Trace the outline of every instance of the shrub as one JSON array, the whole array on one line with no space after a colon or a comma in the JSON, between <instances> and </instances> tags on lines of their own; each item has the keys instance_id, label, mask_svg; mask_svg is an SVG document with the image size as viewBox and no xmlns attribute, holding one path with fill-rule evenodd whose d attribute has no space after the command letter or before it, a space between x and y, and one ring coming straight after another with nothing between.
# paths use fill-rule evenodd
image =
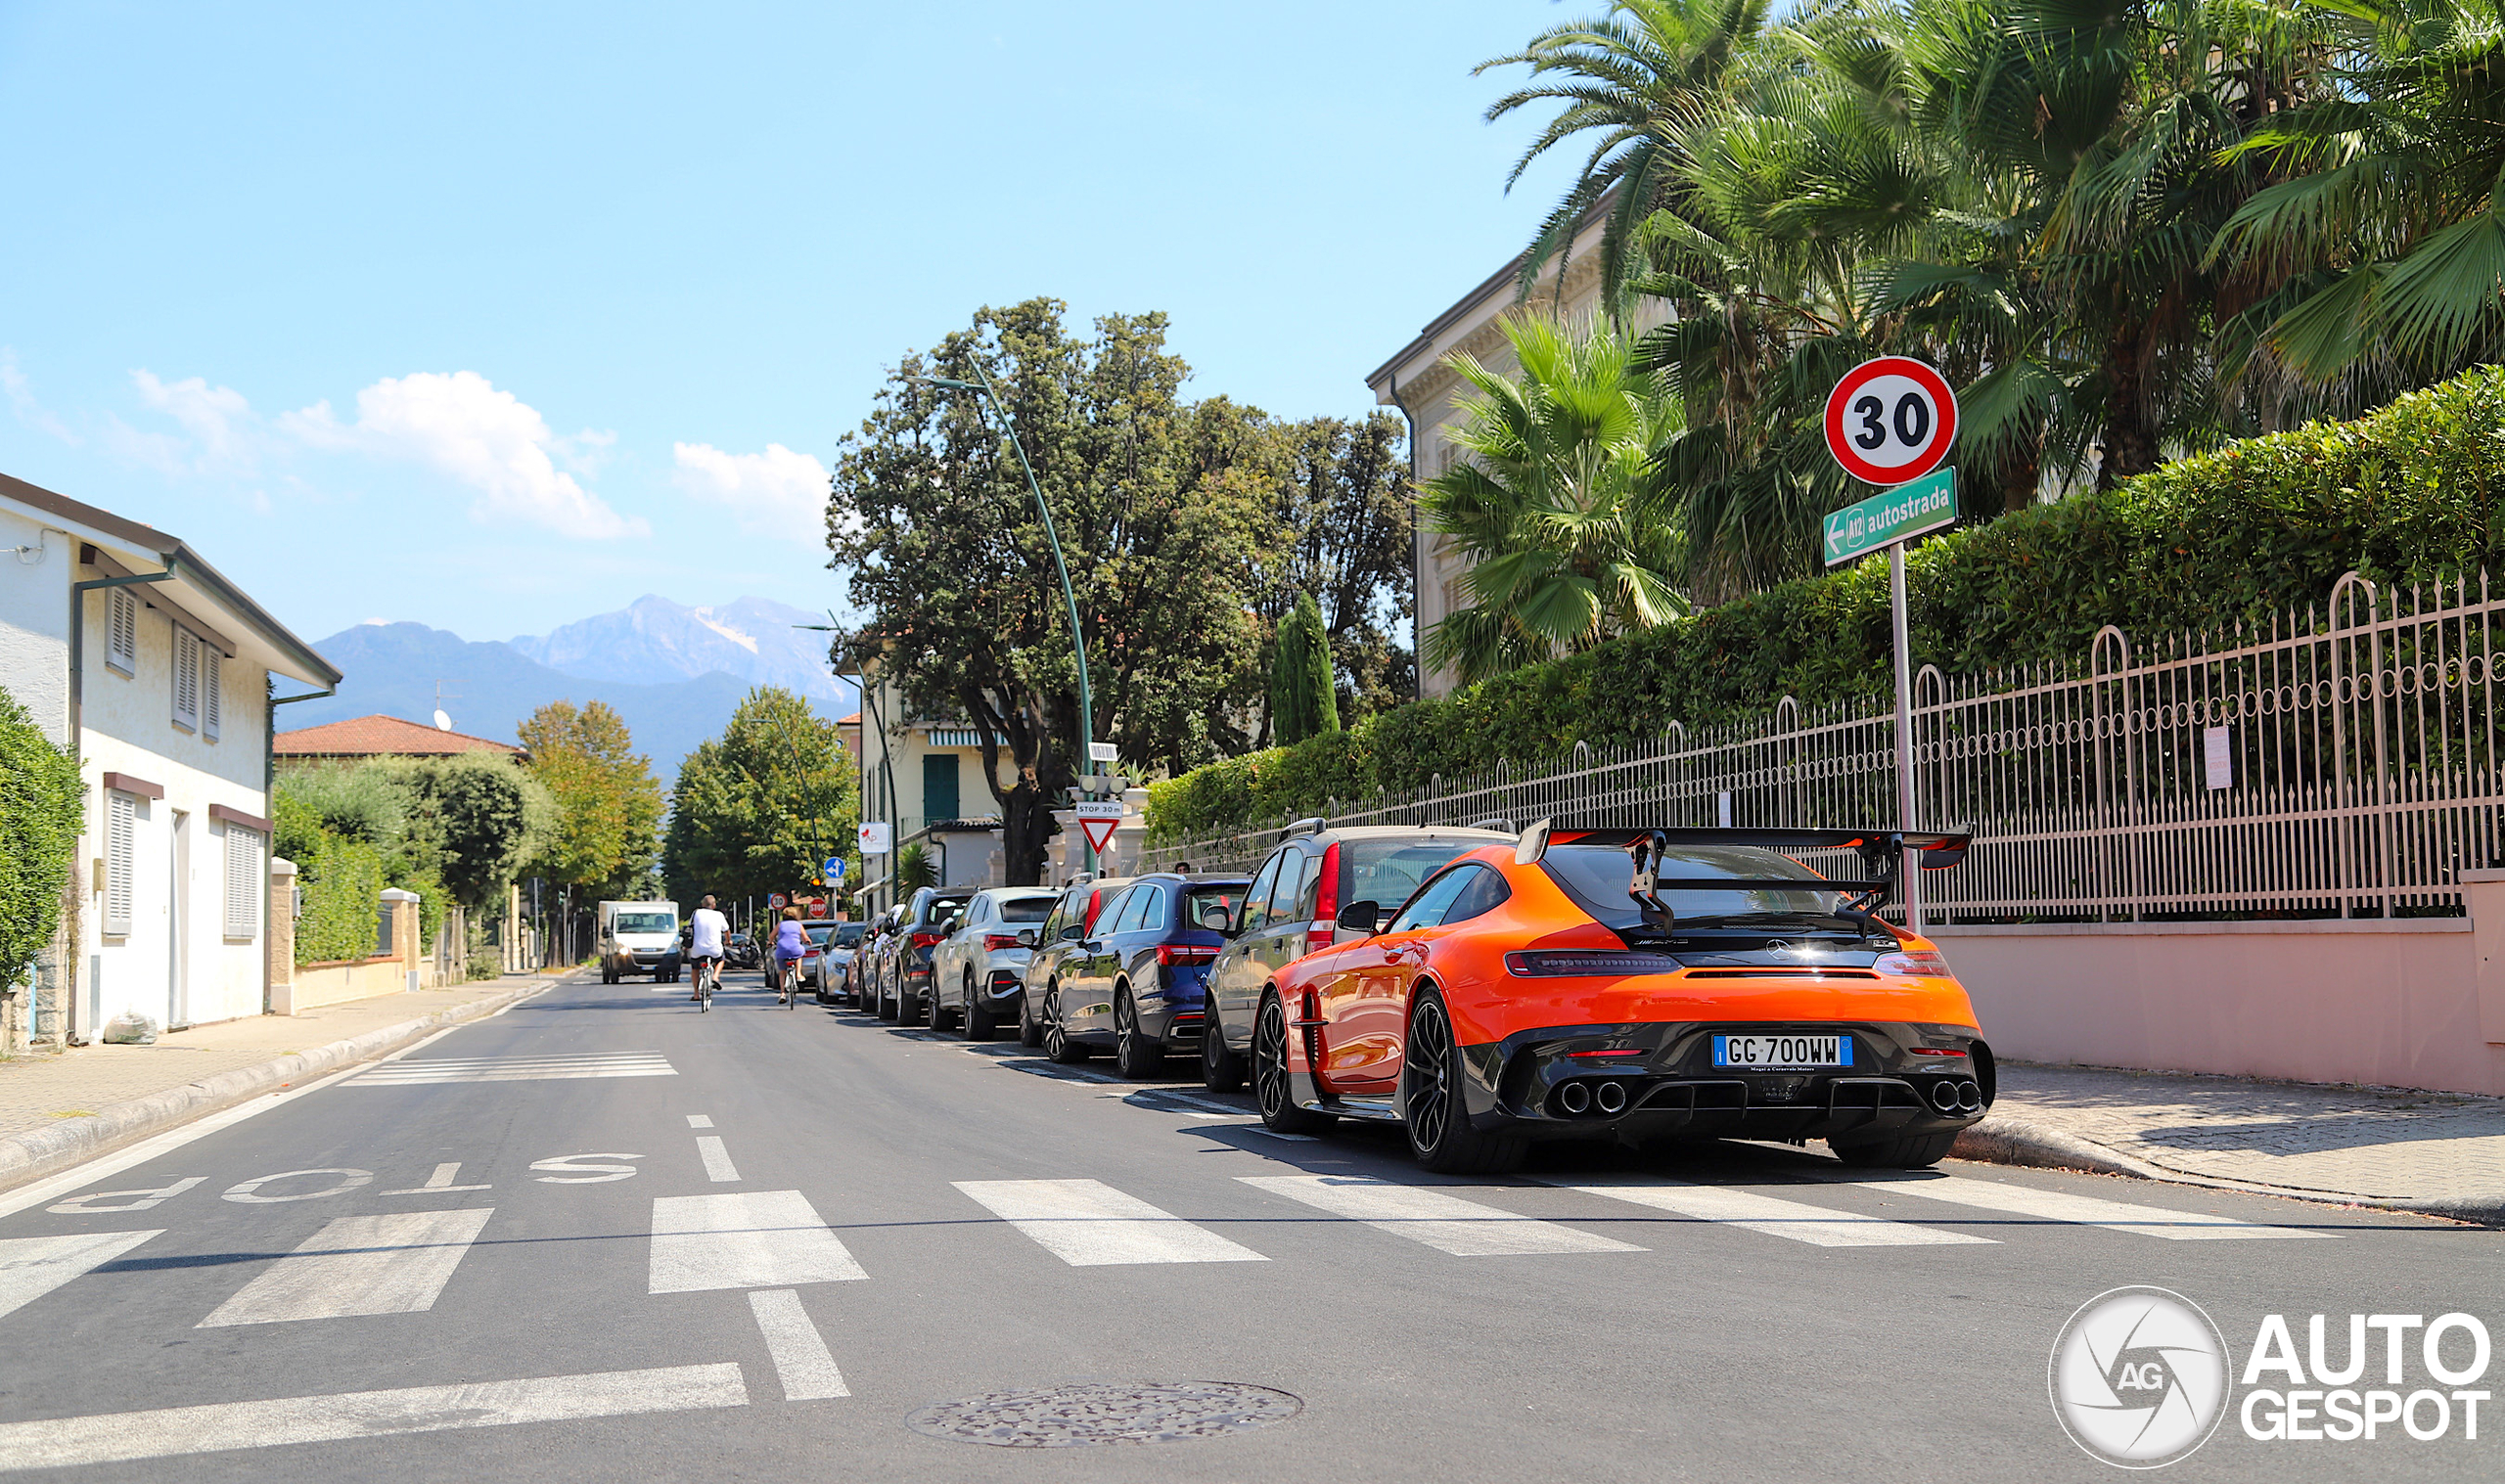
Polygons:
<instances>
[{"instance_id":1,"label":"shrub","mask_svg":"<svg viewBox=\"0 0 2505 1484\"><path fill-rule=\"evenodd\" d=\"M380 895L385 885L382 851L370 843L319 832L295 841L304 907L296 924L295 955L296 964L363 959L374 954L378 941Z\"/></svg>"},{"instance_id":2,"label":"shrub","mask_svg":"<svg viewBox=\"0 0 2505 1484\"><path fill-rule=\"evenodd\" d=\"M74 866L84 789L74 758L46 740L13 697L0 689L0 988L17 984L49 943L59 923L65 888Z\"/></svg>"},{"instance_id":3,"label":"shrub","mask_svg":"<svg viewBox=\"0 0 2505 1484\"><path fill-rule=\"evenodd\" d=\"M1926 541L1908 556L1913 659L1954 673L2082 658L2095 632L2110 623L2136 637L2259 624L2322 602L2341 573L2354 568L2381 582L2472 571L2505 555L2505 369L2489 368L2409 396L2353 423L2310 425L2178 461L2105 492L2086 493ZM1886 559L1875 557L1847 570L1793 583L1436 698L1379 712L1348 732L1214 765L1151 787L1151 838L1185 839L1266 818L1320 812L1331 797L1348 800L1513 760L1527 762L1569 751L1575 742L1623 742L1659 735L1670 721L1709 725L1763 711L1787 695L1812 704L1885 693L1890 683L1890 617Z\"/></svg>"}]
</instances>

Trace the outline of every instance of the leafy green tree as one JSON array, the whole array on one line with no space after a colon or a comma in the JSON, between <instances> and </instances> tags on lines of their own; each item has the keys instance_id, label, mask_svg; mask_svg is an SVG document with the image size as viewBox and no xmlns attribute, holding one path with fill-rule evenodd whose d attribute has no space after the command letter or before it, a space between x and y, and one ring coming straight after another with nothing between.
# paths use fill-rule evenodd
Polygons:
<instances>
[{"instance_id":1,"label":"leafy green tree","mask_svg":"<svg viewBox=\"0 0 2505 1484\"><path fill-rule=\"evenodd\" d=\"M671 809L663 844L663 871L673 892L685 901L708 892L725 900L797 890L814 877L830 855L857 859L853 848L859 812L855 767L835 724L818 716L801 697L782 688L759 687L744 697L720 736L703 742L683 761L671 796Z\"/></svg>"},{"instance_id":2,"label":"leafy green tree","mask_svg":"<svg viewBox=\"0 0 2505 1484\"><path fill-rule=\"evenodd\" d=\"M1071 787L1082 721L1062 590L1025 477L988 398L930 385L926 375L994 382L1056 520L1089 662L1095 711L1087 735L1113 740L1134 764L1179 770L1240 744L1222 703L1259 644L1246 590L1247 554L1262 541L1259 501L1247 479L1223 476L1247 456L1249 419L1224 403L1183 404L1184 362L1165 351L1162 315L1104 316L1084 340L1066 333L1058 300L983 310L928 355L906 356L839 458L828 516L829 545L863 620L837 640L837 654L900 686L915 715L966 719L982 740L984 779L999 806L1009 880L1038 880L1057 805Z\"/></svg>"},{"instance_id":3,"label":"leafy green tree","mask_svg":"<svg viewBox=\"0 0 2505 1484\"><path fill-rule=\"evenodd\" d=\"M1309 593L1298 593L1296 605L1279 629L1270 691L1274 744L1290 745L1321 733L1341 729L1329 637L1318 606Z\"/></svg>"},{"instance_id":4,"label":"leafy green tree","mask_svg":"<svg viewBox=\"0 0 2505 1484\"><path fill-rule=\"evenodd\" d=\"M550 878L595 896L644 890L650 882L659 848L658 829L662 813L662 793L646 757L633 751L628 728L613 709L596 699L579 708L565 699L544 704L518 727L518 737L530 755L529 769L553 797L558 819L537 863Z\"/></svg>"},{"instance_id":5,"label":"leafy green tree","mask_svg":"<svg viewBox=\"0 0 2505 1484\"><path fill-rule=\"evenodd\" d=\"M1474 604L1447 616L1426 635L1425 659L1456 670L1465 684L1658 623L1685 609L1676 582L1681 544L1654 485L1655 455L1678 422L1635 363L1629 341L1603 324L1580 334L1533 317L1506 321L1505 333L1523 373L1507 378L1465 355L1453 363L1473 387L1456 440L1469 455L1428 485L1419 503L1430 529L1449 536L1473 563L1463 581Z\"/></svg>"},{"instance_id":6,"label":"leafy green tree","mask_svg":"<svg viewBox=\"0 0 2505 1484\"><path fill-rule=\"evenodd\" d=\"M49 742L11 694L0 689L0 987L15 986L51 942L60 921L80 832L83 788L75 759Z\"/></svg>"},{"instance_id":7,"label":"leafy green tree","mask_svg":"<svg viewBox=\"0 0 2505 1484\"><path fill-rule=\"evenodd\" d=\"M494 907L517 877L533 840L533 815L553 812L553 802L537 780L502 756L468 754L428 764L415 778L429 803L436 826L441 860L438 871L453 899L474 910Z\"/></svg>"},{"instance_id":8,"label":"leafy green tree","mask_svg":"<svg viewBox=\"0 0 2505 1484\"><path fill-rule=\"evenodd\" d=\"M937 885L936 871L926 844L916 843L904 846L897 852L893 883L896 893L902 898L924 887Z\"/></svg>"},{"instance_id":9,"label":"leafy green tree","mask_svg":"<svg viewBox=\"0 0 2505 1484\"><path fill-rule=\"evenodd\" d=\"M1252 550L1252 610L1267 628L1273 652L1278 629L1301 594L1311 594L1319 607L1339 677L1339 709L1347 720L1401 703L1415 695L1414 652L1404 632L1414 617L1413 572L1414 507L1407 484L1405 439L1398 419L1379 411L1360 421L1324 417L1272 426L1277 436L1263 498L1272 541ZM1274 665L1274 655L1252 673L1264 681Z\"/></svg>"}]
</instances>

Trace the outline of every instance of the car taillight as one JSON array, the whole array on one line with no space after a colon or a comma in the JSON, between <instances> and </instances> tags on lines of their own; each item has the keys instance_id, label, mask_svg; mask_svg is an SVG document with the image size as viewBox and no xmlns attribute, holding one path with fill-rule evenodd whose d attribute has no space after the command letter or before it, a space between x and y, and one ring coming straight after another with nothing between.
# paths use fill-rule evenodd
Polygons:
<instances>
[{"instance_id":1,"label":"car taillight","mask_svg":"<svg viewBox=\"0 0 2505 1484\"><path fill-rule=\"evenodd\" d=\"M1510 974L1526 977L1605 977L1676 972L1685 967L1680 960L1665 954L1601 951L1521 951L1505 954L1505 965Z\"/></svg>"},{"instance_id":2,"label":"car taillight","mask_svg":"<svg viewBox=\"0 0 2505 1484\"><path fill-rule=\"evenodd\" d=\"M918 932L912 933L911 942L915 948L927 948L935 947L940 941L940 935L931 932Z\"/></svg>"},{"instance_id":3,"label":"car taillight","mask_svg":"<svg viewBox=\"0 0 2505 1484\"><path fill-rule=\"evenodd\" d=\"M1341 845L1336 842L1326 848L1322 858L1315 909L1315 918L1306 934L1305 952L1309 954L1332 946L1336 938L1340 878Z\"/></svg>"},{"instance_id":4,"label":"car taillight","mask_svg":"<svg viewBox=\"0 0 2505 1484\"><path fill-rule=\"evenodd\" d=\"M1157 947L1158 963L1166 966L1184 966L1207 964L1213 961L1219 951L1212 946L1167 944Z\"/></svg>"},{"instance_id":5,"label":"car taillight","mask_svg":"<svg viewBox=\"0 0 2505 1484\"><path fill-rule=\"evenodd\" d=\"M983 946L986 951L998 951L1016 948L1020 945L1015 934L993 933L984 935Z\"/></svg>"},{"instance_id":6,"label":"car taillight","mask_svg":"<svg viewBox=\"0 0 2505 1484\"><path fill-rule=\"evenodd\" d=\"M1886 954L1875 960L1872 967L1878 972L1913 976L1955 977L1944 958L1934 950L1912 950Z\"/></svg>"},{"instance_id":7,"label":"car taillight","mask_svg":"<svg viewBox=\"0 0 2505 1484\"><path fill-rule=\"evenodd\" d=\"M1968 1053L1964 1049L1934 1047L1910 1047L1906 1050L1912 1055L1928 1057L1968 1057Z\"/></svg>"}]
</instances>

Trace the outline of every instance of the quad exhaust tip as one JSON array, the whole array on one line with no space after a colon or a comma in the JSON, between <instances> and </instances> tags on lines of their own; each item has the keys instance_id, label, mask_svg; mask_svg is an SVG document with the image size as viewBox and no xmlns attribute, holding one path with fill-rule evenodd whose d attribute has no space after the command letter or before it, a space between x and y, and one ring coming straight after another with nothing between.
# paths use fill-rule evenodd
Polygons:
<instances>
[{"instance_id":1,"label":"quad exhaust tip","mask_svg":"<svg viewBox=\"0 0 2505 1484\"><path fill-rule=\"evenodd\" d=\"M1932 1092L1932 1100L1936 1107L1942 1113L1956 1113L1961 1109L1962 1101L1957 1082L1944 1080L1934 1085Z\"/></svg>"},{"instance_id":2,"label":"quad exhaust tip","mask_svg":"<svg viewBox=\"0 0 2505 1484\"><path fill-rule=\"evenodd\" d=\"M1593 1096L1594 1103L1601 1112L1611 1114L1622 1111L1626 1103L1626 1096L1624 1086L1616 1080L1601 1082Z\"/></svg>"}]
</instances>

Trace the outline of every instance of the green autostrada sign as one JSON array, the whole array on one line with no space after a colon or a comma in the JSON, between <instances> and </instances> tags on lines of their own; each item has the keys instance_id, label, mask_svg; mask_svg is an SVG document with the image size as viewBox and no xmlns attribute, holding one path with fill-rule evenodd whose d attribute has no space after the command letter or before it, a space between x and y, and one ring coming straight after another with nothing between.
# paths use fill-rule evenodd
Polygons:
<instances>
[{"instance_id":1,"label":"green autostrada sign","mask_svg":"<svg viewBox=\"0 0 2505 1484\"><path fill-rule=\"evenodd\" d=\"M1954 467L1943 467L1925 476L1824 517L1824 563L1833 566L1950 523L1956 518Z\"/></svg>"}]
</instances>

